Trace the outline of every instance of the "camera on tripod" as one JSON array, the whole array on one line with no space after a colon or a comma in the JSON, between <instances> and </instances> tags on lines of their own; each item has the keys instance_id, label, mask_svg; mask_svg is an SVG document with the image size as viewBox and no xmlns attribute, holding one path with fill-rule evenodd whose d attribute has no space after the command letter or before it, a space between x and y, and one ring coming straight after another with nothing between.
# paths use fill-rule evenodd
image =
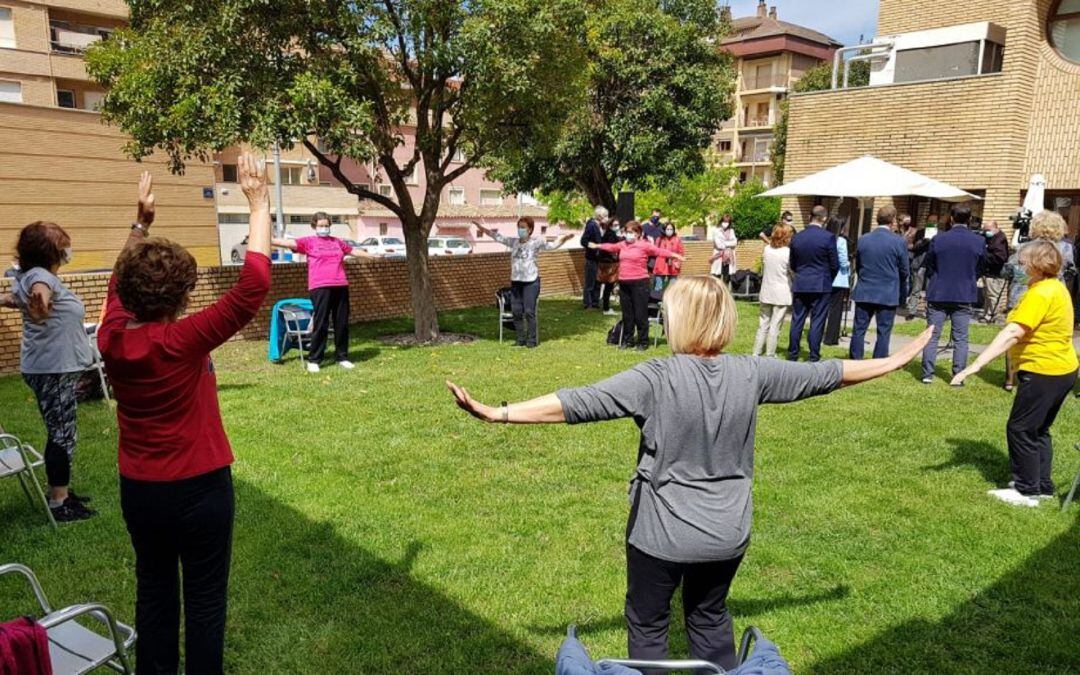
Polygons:
<instances>
[{"instance_id":1,"label":"camera on tripod","mask_svg":"<svg viewBox=\"0 0 1080 675\"><path fill-rule=\"evenodd\" d=\"M1030 240L1029 230L1033 214L1030 209L1022 208L1015 215L1009 216L1009 220L1013 223L1013 228L1018 234L1018 240L1020 244Z\"/></svg>"}]
</instances>

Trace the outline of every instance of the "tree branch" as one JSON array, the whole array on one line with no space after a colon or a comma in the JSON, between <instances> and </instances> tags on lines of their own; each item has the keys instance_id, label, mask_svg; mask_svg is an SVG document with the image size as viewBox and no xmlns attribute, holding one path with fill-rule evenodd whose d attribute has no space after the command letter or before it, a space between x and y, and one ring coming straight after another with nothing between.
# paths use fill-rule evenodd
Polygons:
<instances>
[{"instance_id":1,"label":"tree branch","mask_svg":"<svg viewBox=\"0 0 1080 675\"><path fill-rule=\"evenodd\" d=\"M361 199L367 199L375 202L385 207L401 219L404 213L400 206L392 200L378 193L356 184L347 176L341 167L342 158L338 155L333 161L324 153L319 150L316 144L311 142L306 136L303 140L303 145L312 153L321 164L327 167L347 191Z\"/></svg>"}]
</instances>

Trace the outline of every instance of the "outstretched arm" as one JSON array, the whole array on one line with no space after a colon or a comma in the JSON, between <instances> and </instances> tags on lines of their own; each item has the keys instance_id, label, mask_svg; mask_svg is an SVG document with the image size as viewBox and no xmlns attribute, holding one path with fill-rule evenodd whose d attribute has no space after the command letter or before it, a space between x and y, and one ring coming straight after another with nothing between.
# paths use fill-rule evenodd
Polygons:
<instances>
[{"instance_id":1,"label":"outstretched arm","mask_svg":"<svg viewBox=\"0 0 1080 675\"><path fill-rule=\"evenodd\" d=\"M960 385L969 377L977 373L985 366L1005 353L1027 335L1030 331L1020 323L1009 323L1000 331L988 347L982 351L972 364L954 376L950 384Z\"/></svg>"},{"instance_id":2,"label":"outstretched arm","mask_svg":"<svg viewBox=\"0 0 1080 675\"><path fill-rule=\"evenodd\" d=\"M478 237L485 234L499 243L508 246L509 245L505 238L497 232L489 229L477 222L472 220L472 224L478 229Z\"/></svg>"},{"instance_id":3,"label":"outstretched arm","mask_svg":"<svg viewBox=\"0 0 1080 675\"><path fill-rule=\"evenodd\" d=\"M38 282L33 284L28 297L27 310L30 319L35 323L42 323L47 319L52 310L52 300L53 292L51 287L45 283Z\"/></svg>"},{"instance_id":4,"label":"outstretched arm","mask_svg":"<svg viewBox=\"0 0 1080 675\"><path fill-rule=\"evenodd\" d=\"M488 406L473 399L466 389L448 381L446 385L453 395L458 406L476 418L489 423L533 424L554 423L565 423L566 419L561 400L554 394L550 394L524 402L498 407Z\"/></svg>"},{"instance_id":5,"label":"outstretched arm","mask_svg":"<svg viewBox=\"0 0 1080 675\"><path fill-rule=\"evenodd\" d=\"M846 360L842 361L843 369L842 386L850 386L871 380L901 369L916 357L930 341L933 331L933 327L928 327L914 340L890 356L884 358L865 360Z\"/></svg>"},{"instance_id":6,"label":"outstretched arm","mask_svg":"<svg viewBox=\"0 0 1080 675\"><path fill-rule=\"evenodd\" d=\"M360 248L354 247L346 254L349 256L360 258L377 259L381 257L370 253Z\"/></svg>"},{"instance_id":7,"label":"outstretched arm","mask_svg":"<svg viewBox=\"0 0 1080 675\"><path fill-rule=\"evenodd\" d=\"M284 248L294 252L298 250L296 240L284 238L275 238L277 237L271 239L272 245L277 248Z\"/></svg>"},{"instance_id":8,"label":"outstretched arm","mask_svg":"<svg viewBox=\"0 0 1080 675\"><path fill-rule=\"evenodd\" d=\"M575 235L568 233L561 236L554 242L545 246L546 250L554 250L559 248Z\"/></svg>"}]
</instances>

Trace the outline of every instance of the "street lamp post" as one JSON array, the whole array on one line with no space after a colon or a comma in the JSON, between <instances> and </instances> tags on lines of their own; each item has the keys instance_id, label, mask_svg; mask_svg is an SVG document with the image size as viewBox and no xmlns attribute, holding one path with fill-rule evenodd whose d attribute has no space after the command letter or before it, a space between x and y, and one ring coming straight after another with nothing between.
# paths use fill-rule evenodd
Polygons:
<instances>
[{"instance_id":1,"label":"street lamp post","mask_svg":"<svg viewBox=\"0 0 1080 675\"><path fill-rule=\"evenodd\" d=\"M282 238L285 233L285 227L283 197L282 175L281 162L281 152L279 143L275 142L273 146L274 168L275 173L274 177L277 206L277 221L274 228L275 234L278 238Z\"/></svg>"}]
</instances>

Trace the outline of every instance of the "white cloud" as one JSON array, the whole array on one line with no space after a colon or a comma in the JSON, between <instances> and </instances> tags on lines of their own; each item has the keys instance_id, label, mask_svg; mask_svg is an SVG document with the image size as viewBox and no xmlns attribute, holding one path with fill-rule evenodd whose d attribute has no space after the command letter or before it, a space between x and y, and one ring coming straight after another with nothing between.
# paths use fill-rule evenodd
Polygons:
<instances>
[{"instance_id":1,"label":"white cloud","mask_svg":"<svg viewBox=\"0 0 1080 675\"><path fill-rule=\"evenodd\" d=\"M801 25L824 33L847 45L857 44L861 36L868 40L876 34L878 4L877 0L772 0L767 3L778 8L778 16L782 20ZM730 4L734 17L753 15L756 11L759 0L719 0L720 4Z\"/></svg>"}]
</instances>

